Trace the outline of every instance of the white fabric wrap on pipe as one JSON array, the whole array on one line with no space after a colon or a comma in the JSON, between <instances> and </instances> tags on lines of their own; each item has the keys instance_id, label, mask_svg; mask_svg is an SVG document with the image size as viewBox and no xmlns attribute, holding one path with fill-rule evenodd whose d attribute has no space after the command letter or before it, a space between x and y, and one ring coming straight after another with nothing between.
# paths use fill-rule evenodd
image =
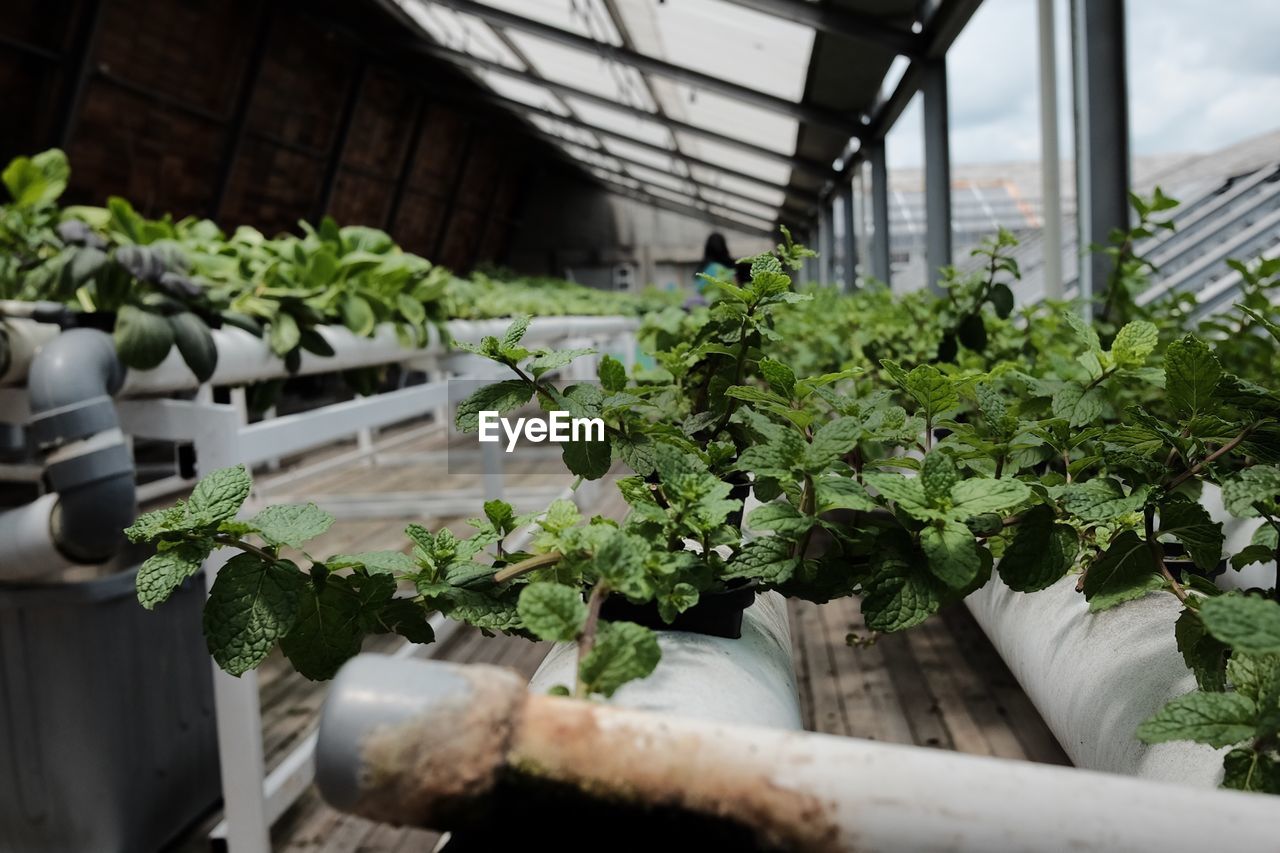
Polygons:
<instances>
[{"instance_id":1,"label":"white fabric wrap on pipe","mask_svg":"<svg viewBox=\"0 0 1280 853\"><path fill-rule=\"evenodd\" d=\"M802 729L785 599L775 591L758 595L755 603L743 613L742 637L736 640L677 631L658 631L662 660L649 678L626 684L615 693L610 703L624 707L714 721L795 730ZM577 659L576 645L567 643L555 645L531 680L529 689L543 694L558 684L572 688Z\"/></svg>"}]
</instances>

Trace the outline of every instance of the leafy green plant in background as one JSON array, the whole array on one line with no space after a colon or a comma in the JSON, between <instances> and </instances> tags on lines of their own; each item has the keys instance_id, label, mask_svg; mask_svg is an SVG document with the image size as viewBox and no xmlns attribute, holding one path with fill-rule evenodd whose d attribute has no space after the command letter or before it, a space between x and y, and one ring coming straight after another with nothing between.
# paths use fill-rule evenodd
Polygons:
<instances>
[{"instance_id":1,"label":"leafy green plant in background","mask_svg":"<svg viewBox=\"0 0 1280 853\"><path fill-rule=\"evenodd\" d=\"M522 345L527 317L471 349L511 371L511 378L483 388L458 408L458 428L474 431L479 410L510 411L531 404L605 422L606 442L563 446L565 466L584 479L601 479L620 461L634 472L617 483L630 511L622 522L582 517L570 503L560 501L535 518L517 518L507 504L491 502L470 538L410 525L413 553L286 558L329 521L314 507L273 508L243 523L225 514L212 521L198 500L142 518L130 533L161 547L138 581L144 603L155 605L214 546L243 551L222 593L215 583L207 631L216 659L234 672L258 663L276 641L300 670L324 678L358 647L362 634L408 624L420 637L426 612L435 610L481 628L579 644L578 695L606 695L657 666L659 652L652 630L599 616L609 595L652 606L669 622L707 594L744 584L816 601L857 594L872 632L904 631L998 575L1013 589L1032 594L1070 577L1093 612L1155 594L1173 595L1183 607L1169 634L1198 678L1199 690L1158 713L1139 733L1148 740L1189 738L1234 748L1226 758L1227 786L1276 791L1276 588L1224 595L1209 578L1226 560L1232 569L1275 558L1280 539L1280 396L1252 364L1259 350L1274 359L1279 331L1266 307L1251 303L1234 322L1251 328L1249 346L1226 341L1220 325L1189 333L1181 298L1158 300L1101 337L1074 306L1055 304L1012 310L1001 289L1016 277L1008 234L982 248L982 271L949 279L948 295L895 298L875 288L844 297L796 291L790 277L805 251L789 241L751 260L750 282L711 281L712 303L689 313L658 311L642 331L654 364L630 373L612 357L600 359L599 384L555 382L556 371L588 351L532 351ZM1209 483L1220 487L1230 513L1264 522L1252 545L1224 555L1223 530L1196 499ZM271 622L265 628L222 619L219 597L239 595L241 573L278 597L251 611ZM1274 270L1247 264L1250 303L1272 286ZM506 537L531 521L538 531L525 552L506 551ZM233 476L236 494L247 490L243 471ZM959 334L977 316L984 330Z\"/></svg>"}]
</instances>

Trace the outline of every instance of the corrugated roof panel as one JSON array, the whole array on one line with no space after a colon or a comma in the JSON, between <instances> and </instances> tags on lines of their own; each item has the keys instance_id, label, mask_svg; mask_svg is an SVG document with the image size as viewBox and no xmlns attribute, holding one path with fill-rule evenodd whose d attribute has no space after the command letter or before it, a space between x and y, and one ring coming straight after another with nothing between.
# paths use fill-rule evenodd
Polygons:
<instances>
[{"instance_id":1,"label":"corrugated roof panel","mask_svg":"<svg viewBox=\"0 0 1280 853\"><path fill-rule=\"evenodd\" d=\"M761 179L785 185L790 175L790 167L728 145L677 132L676 135L681 149L695 155L700 159L722 164L729 169L757 176Z\"/></svg>"},{"instance_id":2,"label":"corrugated roof panel","mask_svg":"<svg viewBox=\"0 0 1280 853\"><path fill-rule=\"evenodd\" d=\"M585 36L617 45L621 43L621 39L606 9L599 0L483 0L487 6L509 12Z\"/></svg>"},{"instance_id":3,"label":"corrugated roof panel","mask_svg":"<svg viewBox=\"0 0 1280 853\"><path fill-rule=\"evenodd\" d=\"M683 165L676 166L676 154L664 155L621 140L605 139L603 143L605 148L619 156L634 160L658 169L669 171L677 168L683 173Z\"/></svg>"},{"instance_id":4,"label":"corrugated roof panel","mask_svg":"<svg viewBox=\"0 0 1280 853\"><path fill-rule=\"evenodd\" d=\"M515 68L523 68L523 65L485 22L474 16L424 2L424 0L395 0L434 40L443 45L485 59Z\"/></svg>"},{"instance_id":5,"label":"corrugated roof panel","mask_svg":"<svg viewBox=\"0 0 1280 853\"><path fill-rule=\"evenodd\" d=\"M717 171L695 166L692 171L694 177L705 184L722 187L728 190L753 198L759 199L762 203L774 206L782 204L786 194L780 190L771 190L750 182L724 175Z\"/></svg>"},{"instance_id":6,"label":"corrugated roof panel","mask_svg":"<svg viewBox=\"0 0 1280 853\"><path fill-rule=\"evenodd\" d=\"M684 105L683 113L687 122L729 136L749 141L757 145L785 154L794 153L799 122L795 119L727 97L715 93L698 90L683 84L675 83L658 87L665 106L669 102L668 91Z\"/></svg>"},{"instance_id":7,"label":"corrugated roof panel","mask_svg":"<svg viewBox=\"0 0 1280 853\"><path fill-rule=\"evenodd\" d=\"M566 98L566 103L581 119L593 125L625 135L630 138L653 144L667 146L671 146L671 132L663 125L622 112L573 98Z\"/></svg>"}]
</instances>

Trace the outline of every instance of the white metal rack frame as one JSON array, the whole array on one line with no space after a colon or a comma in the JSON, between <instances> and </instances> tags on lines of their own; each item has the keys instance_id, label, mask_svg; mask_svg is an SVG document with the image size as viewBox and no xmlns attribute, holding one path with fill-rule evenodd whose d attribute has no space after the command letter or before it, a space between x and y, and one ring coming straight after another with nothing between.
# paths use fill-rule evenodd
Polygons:
<instances>
[{"instance_id":1,"label":"white metal rack frame","mask_svg":"<svg viewBox=\"0 0 1280 853\"><path fill-rule=\"evenodd\" d=\"M270 353L264 341L233 328L215 331L220 364L211 381L190 400L154 396L192 389L198 384L175 353L154 371L131 372L117 406L123 432L134 437L193 444L200 473L242 463L251 468L355 436L362 437L354 453L340 454L321 463L330 466L369 457L376 465L377 447L371 439L373 430L434 414L426 429L446 429L451 419L448 385L449 378L486 379L495 375L492 365L477 359L462 357L435 338L419 350L402 349L389 326L370 338L358 338L341 328L329 327L320 330L336 351L332 359L304 355L300 373L330 372L361 366L401 364L428 371L429 382L248 424L243 405L213 402L211 386L239 384L286 375L283 364ZM268 853L269 828L310 785L314 772L315 736L306 738L270 774L266 774L257 675L252 671L238 678L214 668L215 709L225 817L212 834L236 853ZM570 365L571 378L594 378L595 359L607 352L632 365L638 319L622 317L536 317L524 339L529 346L593 346L598 354ZM451 322L448 330L453 339L476 343L485 335L500 335L509 321ZM21 387L0 388L0 422L22 424L30 414ZM484 453L483 491L467 495L478 500L502 496L501 454ZM402 517L406 496L396 495L386 502L362 501L357 511L342 514L363 517ZM208 585L226 558L215 554L204 565ZM457 626L439 617L432 621L439 639L445 639ZM590 486L560 495L584 502L592 499ZM457 510L460 494L450 494L448 506ZM400 652L407 657L415 648L408 643ZM261 503L263 495L254 495L250 503Z\"/></svg>"}]
</instances>

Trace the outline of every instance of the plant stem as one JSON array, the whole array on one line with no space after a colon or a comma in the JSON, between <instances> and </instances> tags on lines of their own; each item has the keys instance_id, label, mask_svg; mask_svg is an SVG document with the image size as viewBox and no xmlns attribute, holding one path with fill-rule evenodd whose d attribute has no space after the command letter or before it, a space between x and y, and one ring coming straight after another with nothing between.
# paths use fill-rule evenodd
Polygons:
<instances>
[{"instance_id":1,"label":"plant stem","mask_svg":"<svg viewBox=\"0 0 1280 853\"><path fill-rule=\"evenodd\" d=\"M1238 446L1260 425L1256 422L1247 426L1235 437L1199 462L1176 477L1165 486L1165 491L1171 491L1192 477L1202 472L1206 467Z\"/></svg>"},{"instance_id":2,"label":"plant stem","mask_svg":"<svg viewBox=\"0 0 1280 853\"><path fill-rule=\"evenodd\" d=\"M605 583L599 582L593 588L588 600L588 606L587 616L577 642L578 650L574 695L578 698L586 698L587 694L586 686L581 677L581 665L594 647L598 626L600 609L610 590Z\"/></svg>"},{"instance_id":3,"label":"plant stem","mask_svg":"<svg viewBox=\"0 0 1280 853\"><path fill-rule=\"evenodd\" d=\"M1145 511L1145 530L1147 543L1155 565L1171 587L1173 594L1184 604L1187 600L1187 594L1180 583L1169 570L1163 559L1163 553L1154 531L1154 518L1155 512L1154 507L1148 506Z\"/></svg>"},{"instance_id":4,"label":"plant stem","mask_svg":"<svg viewBox=\"0 0 1280 853\"><path fill-rule=\"evenodd\" d=\"M259 558L266 562L273 564L279 560L277 556L262 548L228 534L215 534L214 541L225 546L234 547Z\"/></svg>"},{"instance_id":5,"label":"plant stem","mask_svg":"<svg viewBox=\"0 0 1280 853\"><path fill-rule=\"evenodd\" d=\"M505 567L494 574L493 579L495 583L502 583L526 573L537 569L553 565L564 557L560 552L553 551L545 554L534 556L515 564Z\"/></svg>"},{"instance_id":6,"label":"plant stem","mask_svg":"<svg viewBox=\"0 0 1280 853\"><path fill-rule=\"evenodd\" d=\"M805 475L800 507L800 512L806 516L816 516L816 488L811 476ZM797 543L794 554L798 559L803 560L808 549L816 523L815 519L815 524L809 527Z\"/></svg>"}]
</instances>

